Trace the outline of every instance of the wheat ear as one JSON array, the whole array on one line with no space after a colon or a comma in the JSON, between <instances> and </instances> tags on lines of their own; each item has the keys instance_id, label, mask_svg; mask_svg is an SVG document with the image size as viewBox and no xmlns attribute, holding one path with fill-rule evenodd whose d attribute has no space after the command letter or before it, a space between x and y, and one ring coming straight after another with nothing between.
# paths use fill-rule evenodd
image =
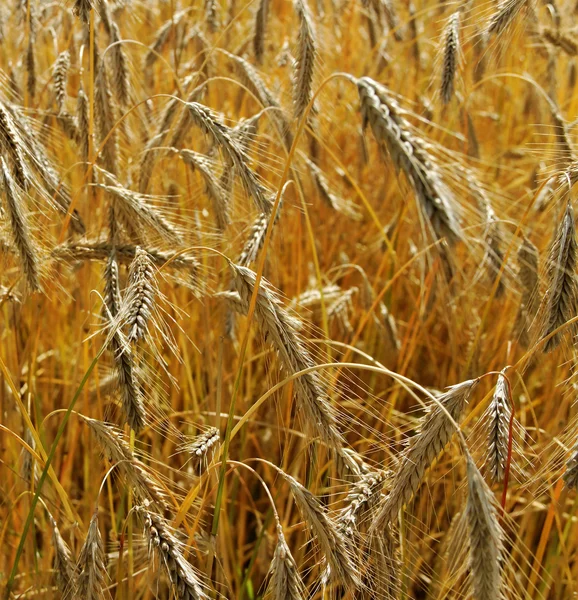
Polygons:
<instances>
[{"instance_id":1,"label":"wheat ear","mask_svg":"<svg viewBox=\"0 0 578 600\"><path fill-rule=\"evenodd\" d=\"M460 57L460 12L456 10L449 18L442 37L444 42L443 53L443 62L441 84L441 96L444 104L448 104L453 97L455 85L455 79Z\"/></svg>"},{"instance_id":2,"label":"wheat ear","mask_svg":"<svg viewBox=\"0 0 578 600\"><path fill-rule=\"evenodd\" d=\"M313 17L306 0L294 0L294 7L299 19L299 29L297 54L295 62L294 83L294 114L297 119L301 118L312 96L312 90L313 80L317 51L317 45L315 29Z\"/></svg>"},{"instance_id":3,"label":"wheat ear","mask_svg":"<svg viewBox=\"0 0 578 600\"><path fill-rule=\"evenodd\" d=\"M174 587L175 597L179 600L208 600L209 596L205 592L202 584L197 574L185 557L183 544L178 539L163 517L151 511L144 506L137 506L136 511L141 516L144 523L144 530L149 546L149 552L158 552L159 562Z\"/></svg>"},{"instance_id":4,"label":"wheat ear","mask_svg":"<svg viewBox=\"0 0 578 600\"><path fill-rule=\"evenodd\" d=\"M80 551L77 566L77 585L73 597L85 600L102 600L104 594L106 570L104 546L100 531L98 525L98 510L96 510L91 520L85 541Z\"/></svg>"},{"instance_id":5,"label":"wheat ear","mask_svg":"<svg viewBox=\"0 0 578 600\"><path fill-rule=\"evenodd\" d=\"M469 397L478 380L468 380L451 387L437 399L423 419L421 425L419 433L412 437L399 463L398 469L391 483L390 491L379 508L372 527L373 530L382 529L395 520L399 511L412 497L422 483L425 473L435 459L449 442L455 432L454 424L449 420L445 412L437 403L441 404L456 422L460 420Z\"/></svg>"},{"instance_id":6,"label":"wheat ear","mask_svg":"<svg viewBox=\"0 0 578 600\"><path fill-rule=\"evenodd\" d=\"M575 271L577 255L574 215L571 203L568 202L548 257L546 278L548 282L548 288L543 303L543 336L548 335L576 315L578 307L578 292L576 275ZM554 350L560 343L564 333L560 332L548 339L544 347L544 353ZM576 331L576 327L572 327L572 331Z\"/></svg>"},{"instance_id":7,"label":"wheat ear","mask_svg":"<svg viewBox=\"0 0 578 600\"><path fill-rule=\"evenodd\" d=\"M39 262L36 251L31 238L27 221L25 216L19 191L7 167L4 157L0 157L0 171L1 177L0 184L0 188L4 193L4 197L6 201L6 207L10 223L10 227L14 243L19 255L22 268L27 283L31 290L36 291L40 290L39 269Z\"/></svg>"},{"instance_id":8,"label":"wheat ear","mask_svg":"<svg viewBox=\"0 0 578 600\"><path fill-rule=\"evenodd\" d=\"M465 517L468 523L470 551L469 556L473 596L475 600L496 600L501 598L502 584L503 533L499 523L494 498L483 478L470 456L468 454L467 462L468 496L465 513Z\"/></svg>"},{"instance_id":9,"label":"wheat ear","mask_svg":"<svg viewBox=\"0 0 578 600\"><path fill-rule=\"evenodd\" d=\"M494 481L499 482L503 481L508 453L510 421L512 416L511 403L511 398L507 381L505 376L502 372L498 378L494 394L488 407L489 421L489 429L488 433L486 462L491 476Z\"/></svg>"}]
</instances>

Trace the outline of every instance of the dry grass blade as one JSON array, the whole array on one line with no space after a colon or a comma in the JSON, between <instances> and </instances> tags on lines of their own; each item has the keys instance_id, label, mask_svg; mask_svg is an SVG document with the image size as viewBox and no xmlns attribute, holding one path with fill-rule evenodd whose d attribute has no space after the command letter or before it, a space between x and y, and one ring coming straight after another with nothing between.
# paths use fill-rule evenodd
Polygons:
<instances>
[{"instance_id":1,"label":"dry grass blade","mask_svg":"<svg viewBox=\"0 0 578 600\"><path fill-rule=\"evenodd\" d=\"M460 54L460 12L456 10L449 18L443 34L443 62L441 84L441 96L444 104L448 104L451 100L454 93L456 72L458 67Z\"/></svg>"},{"instance_id":2,"label":"dry grass blade","mask_svg":"<svg viewBox=\"0 0 578 600\"><path fill-rule=\"evenodd\" d=\"M575 316L578 310L578 290L575 269L576 269L577 249L575 230L574 215L571 203L568 202L548 257L546 275L548 283L548 288L542 304L543 314L542 318L543 324L542 335L546 336ZM564 332L559 332L548 339L544 346L544 352L549 352L555 349L561 341ZM577 330L573 326L572 331Z\"/></svg>"},{"instance_id":3,"label":"dry grass blade","mask_svg":"<svg viewBox=\"0 0 578 600\"><path fill-rule=\"evenodd\" d=\"M77 573L77 585L73 597L88 600L101 600L105 595L105 586L106 568L104 546L98 524L98 510L96 510L91 520L85 541L80 551L78 562L76 567Z\"/></svg>"},{"instance_id":4,"label":"dry grass blade","mask_svg":"<svg viewBox=\"0 0 578 600\"><path fill-rule=\"evenodd\" d=\"M306 592L305 587L298 570L297 566L286 541L281 527L277 526L277 542L273 559L270 565L270 579L268 590L272 600L303 600L306 596Z\"/></svg>"},{"instance_id":5,"label":"dry grass blade","mask_svg":"<svg viewBox=\"0 0 578 600\"><path fill-rule=\"evenodd\" d=\"M437 403L432 403L431 408L422 421L419 433L412 437L408 447L400 461L397 471L391 483L390 490L377 512L376 517L372 526L372 531L381 530L396 519L399 511L412 497L422 483L425 473L435 459L446 446L455 432L455 427ZM438 398L438 402L442 405L455 421L459 423L469 397L478 380L468 380L453 386Z\"/></svg>"},{"instance_id":6,"label":"dry grass blade","mask_svg":"<svg viewBox=\"0 0 578 600\"><path fill-rule=\"evenodd\" d=\"M196 102L187 102L187 108L192 121L205 133L224 155L229 166L234 166L240 177L247 194L252 197L258 209L262 212L270 212L272 206L265 189L247 163L248 159L240 145L235 140L231 134L230 128L224 125L215 113L205 106Z\"/></svg>"},{"instance_id":7,"label":"dry grass blade","mask_svg":"<svg viewBox=\"0 0 578 600\"><path fill-rule=\"evenodd\" d=\"M467 461L468 495L465 514L469 531L470 553L469 558L474 600L495 600L501 597L502 589L502 576L503 534L498 520L494 497L488 488L472 459L468 456Z\"/></svg>"},{"instance_id":8,"label":"dry grass blade","mask_svg":"<svg viewBox=\"0 0 578 600\"><path fill-rule=\"evenodd\" d=\"M294 6L300 22L297 53L295 62L294 85L294 114L297 119L301 118L312 97L312 88L317 50L317 43L313 16L307 4L306 0L294 0Z\"/></svg>"},{"instance_id":9,"label":"dry grass blade","mask_svg":"<svg viewBox=\"0 0 578 600\"><path fill-rule=\"evenodd\" d=\"M512 416L511 404L511 400L508 383L504 375L500 373L496 386L494 394L488 408L489 420L488 425L489 429L488 433L486 462L491 476L494 481L499 482L503 481L508 453L510 420Z\"/></svg>"},{"instance_id":10,"label":"dry grass blade","mask_svg":"<svg viewBox=\"0 0 578 600\"><path fill-rule=\"evenodd\" d=\"M357 588L361 583L344 536L339 530L338 526L328 515L326 510L313 494L288 474L282 473L284 479L288 482L295 501L303 518L317 541L326 561L326 571L323 578L335 582L339 582L349 588Z\"/></svg>"},{"instance_id":11,"label":"dry grass blade","mask_svg":"<svg viewBox=\"0 0 578 600\"><path fill-rule=\"evenodd\" d=\"M163 517L154 513L144 506L137 506L136 509L143 519L145 532L149 545L149 552L154 551L158 553L160 563L174 588L175 596L178 600L208 600L209 596L205 592L202 584L197 574L189 562L185 559L184 547Z\"/></svg>"},{"instance_id":12,"label":"dry grass blade","mask_svg":"<svg viewBox=\"0 0 578 600\"><path fill-rule=\"evenodd\" d=\"M397 168L401 168L413 187L423 214L428 220L437 238L448 237L450 242L461 239L462 235L453 196L441 177L433 159L419 138L412 135L395 102L388 90L371 79L364 77L357 81L361 102L363 121L370 124L375 137L382 150L390 155Z\"/></svg>"},{"instance_id":13,"label":"dry grass blade","mask_svg":"<svg viewBox=\"0 0 578 600\"><path fill-rule=\"evenodd\" d=\"M40 269L38 256L30 235L29 228L22 204L22 200L19 192L3 157L0 157L0 191L2 191L6 202L6 209L8 214L13 241L19 255L22 269L29 287L32 291L40 291L40 284L39 273Z\"/></svg>"}]
</instances>

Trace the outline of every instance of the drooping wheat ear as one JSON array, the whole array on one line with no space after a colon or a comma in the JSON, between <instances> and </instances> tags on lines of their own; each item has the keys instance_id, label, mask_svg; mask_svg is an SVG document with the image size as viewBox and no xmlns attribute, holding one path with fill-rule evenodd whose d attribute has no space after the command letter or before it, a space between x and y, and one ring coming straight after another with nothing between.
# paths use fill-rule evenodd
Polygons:
<instances>
[{"instance_id":1,"label":"drooping wheat ear","mask_svg":"<svg viewBox=\"0 0 578 600\"><path fill-rule=\"evenodd\" d=\"M502 296L505 289L504 281L505 273L501 272L504 261L504 255L501 248L501 234L498 220L491 206L488 203L487 207L489 211L486 218L485 247L486 245L484 260L488 267L492 281L499 277L498 286L496 290L496 297Z\"/></svg>"},{"instance_id":2,"label":"drooping wheat ear","mask_svg":"<svg viewBox=\"0 0 578 600\"><path fill-rule=\"evenodd\" d=\"M263 59L265 47L265 33L267 24L270 0L260 0L258 8L255 17L255 30L253 38L253 46L256 63L261 64Z\"/></svg>"},{"instance_id":3,"label":"drooping wheat ear","mask_svg":"<svg viewBox=\"0 0 578 600\"><path fill-rule=\"evenodd\" d=\"M26 148L26 155L39 178L49 202L63 215L67 214L72 199L67 185L62 181L38 139L38 135L33 131L28 120L23 114L12 107L8 107L23 148ZM86 228L76 209L71 214L71 227L76 233L83 234Z\"/></svg>"},{"instance_id":4,"label":"drooping wheat ear","mask_svg":"<svg viewBox=\"0 0 578 600\"><path fill-rule=\"evenodd\" d=\"M208 30L212 33L218 30L220 24L219 13L219 5L217 0L205 0L205 21L206 21Z\"/></svg>"},{"instance_id":5,"label":"drooping wheat ear","mask_svg":"<svg viewBox=\"0 0 578 600\"><path fill-rule=\"evenodd\" d=\"M322 199L330 208L353 219L358 220L361 215L353 203L336 196L332 193L327 179L319 167L305 155L301 155L310 171L312 177Z\"/></svg>"},{"instance_id":6,"label":"drooping wheat ear","mask_svg":"<svg viewBox=\"0 0 578 600\"><path fill-rule=\"evenodd\" d=\"M149 552L157 552L159 562L172 584L177 600L208 600L209 596L205 592L201 581L195 570L185 557L184 552L184 547L163 517L154 513L144 506L137 506L136 510L143 520L145 535L148 541Z\"/></svg>"},{"instance_id":7,"label":"drooping wheat ear","mask_svg":"<svg viewBox=\"0 0 578 600\"><path fill-rule=\"evenodd\" d=\"M576 56L578 53L578 41L573 36L558 29L548 27L544 27L541 32L544 39L549 43L563 50L568 56Z\"/></svg>"},{"instance_id":8,"label":"drooping wheat ear","mask_svg":"<svg viewBox=\"0 0 578 600\"><path fill-rule=\"evenodd\" d=\"M50 513L48 514L52 527L52 543L54 550L53 568L56 585L63 598L68 597L76 588L76 566L70 548L63 538L56 522Z\"/></svg>"},{"instance_id":9,"label":"drooping wheat ear","mask_svg":"<svg viewBox=\"0 0 578 600\"><path fill-rule=\"evenodd\" d=\"M291 552L283 533L282 527L278 524L277 529L277 542L273 559L270 564L269 573L270 579L268 589L268 593L272 600L304 600L306 596L306 590Z\"/></svg>"},{"instance_id":10,"label":"drooping wheat ear","mask_svg":"<svg viewBox=\"0 0 578 600\"><path fill-rule=\"evenodd\" d=\"M34 99L36 92L36 88L37 78L36 73L35 44L34 36L30 34L27 48L26 57L27 83L27 89L30 99Z\"/></svg>"},{"instance_id":11,"label":"drooping wheat ear","mask_svg":"<svg viewBox=\"0 0 578 600\"><path fill-rule=\"evenodd\" d=\"M68 243L55 247L52 251L52 256L58 259L101 261L107 261L113 248L108 241L100 241L88 240L84 243ZM194 275L200 267L198 260L189 254L172 251L165 251L148 247L147 252L154 265L159 268L170 262L170 267L189 271ZM117 257L120 263L129 264L134 260L136 253L136 246L122 244L115 247Z\"/></svg>"},{"instance_id":12,"label":"drooping wheat ear","mask_svg":"<svg viewBox=\"0 0 578 600\"><path fill-rule=\"evenodd\" d=\"M53 72L54 88L55 99L59 114L63 113L67 90L68 74L70 67L70 54L68 50L61 52L56 60Z\"/></svg>"},{"instance_id":13,"label":"drooping wheat ear","mask_svg":"<svg viewBox=\"0 0 578 600\"><path fill-rule=\"evenodd\" d=\"M135 257L130 266L128 280L128 288L125 295L123 306L123 311L127 313L123 320L128 328L127 338L129 342L136 342L145 338L148 333L148 323L155 306L155 299L158 293L155 270L146 250L137 246Z\"/></svg>"},{"instance_id":14,"label":"drooping wheat ear","mask_svg":"<svg viewBox=\"0 0 578 600\"><path fill-rule=\"evenodd\" d=\"M196 102L187 102L187 108L192 120L211 140L222 152L228 164L235 167L247 194L252 197L259 211L269 213L271 209L271 202L268 197L265 189L248 165L248 158L239 144L231 135L230 128L224 125L218 115L205 106Z\"/></svg>"},{"instance_id":15,"label":"drooping wheat ear","mask_svg":"<svg viewBox=\"0 0 578 600\"><path fill-rule=\"evenodd\" d=\"M255 220L252 225L250 234L245 243L237 262L240 266L248 267L255 262L263 245L268 227L270 222L270 215L262 212ZM283 194L284 190L282 190L281 199L275 217L273 224L274 227L279 221L281 213Z\"/></svg>"},{"instance_id":16,"label":"drooping wheat ear","mask_svg":"<svg viewBox=\"0 0 578 600\"><path fill-rule=\"evenodd\" d=\"M111 34L110 34L112 46L110 50L111 54L111 62L113 73L113 86L117 100L121 106L126 106L129 101L129 92L130 80L127 61L124 51L118 25L113 21L111 21Z\"/></svg>"},{"instance_id":17,"label":"drooping wheat ear","mask_svg":"<svg viewBox=\"0 0 578 600\"><path fill-rule=\"evenodd\" d=\"M570 458L566 464L566 469L565 473L563 477L565 483L568 488L576 490L578 489L578 440L574 447Z\"/></svg>"},{"instance_id":18,"label":"drooping wheat ear","mask_svg":"<svg viewBox=\"0 0 578 600\"><path fill-rule=\"evenodd\" d=\"M22 269L29 287L33 292L41 289L39 278L39 262L36 250L32 241L20 193L8 169L4 157L0 157L0 189L3 193L10 224L10 229L14 244L18 252Z\"/></svg>"},{"instance_id":19,"label":"drooping wheat ear","mask_svg":"<svg viewBox=\"0 0 578 600\"><path fill-rule=\"evenodd\" d=\"M411 438L408 446L399 463L398 469L391 483L390 490L378 510L371 530L379 530L395 520L400 510L413 496L421 484L426 471L435 459L449 442L455 432L455 427L437 403L432 403L430 410L422 419L419 433ZM468 380L451 387L438 398L438 402L444 407L454 420L459 423L470 395L478 380Z\"/></svg>"},{"instance_id":20,"label":"drooping wheat ear","mask_svg":"<svg viewBox=\"0 0 578 600\"><path fill-rule=\"evenodd\" d=\"M558 161L560 169L565 169L569 167L576 158L573 141L570 136L567 123L563 117L557 104L553 99L549 97L548 102L554 126L556 143L558 150Z\"/></svg>"},{"instance_id":21,"label":"drooping wheat ear","mask_svg":"<svg viewBox=\"0 0 578 600\"><path fill-rule=\"evenodd\" d=\"M238 75L241 81L259 100L264 107L274 108L275 110L269 113L282 139L287 150L291 147L293 139L288 120L274 96L254 67L247 61L241 57L227 52L224 52L228 58L232 60Z\"/></svg>"},{"instance_id":22,"label":"drooping wheat ear","mask_svg":"<svg viewBox=\"0 0 578 600\"><path fill-rule=\"evenodd\" d=\"M210 160L204 155L190 150L182 149L180 154L186 164L190 166L193 171L197 170L201 175L204 181L206 192L212 203L217 225L220 231L224 231L230 223L229 206L228 197L224 194L219 182L215 175Z\"/></svg>"},{"instance_id":23,"label":"drooping wheat ear","mask_svg":"<svg viewBox=\"0 0 578 600\"><path fill-rule=\"evenodd\" d=\"M495 482L499 482L503 481L508 453L510 420L512 416L511 403L511 398L507 381L503 373L501 373L498 378L494 394L488 408L488 431L486 461L490 475Z\"/></svg>"},{"instance_id":24,"label":"drooping wheat ear","mask_svg":"<svg viewBox=\"0 0 578 600\"><path fill-rule=\"evenodd\" d=\"M75 0L73 8L73 13L80 18L83 23L89 24L90 11L93 7L92 0Z\"/></svg>"},{"instance_id":25,"label":"drooping wheat ear","mask_svg":"<svg viewBox=\"0 0 578 600\"><path fill-rule=\"evenodd\" d=\"M294 112L296 119L300 119L312 97L312 90L313 80L317 51L317 43L314 20L306 0L294 0L294 7L299 19L300 24L299 28L297 54L295 59L294 84Z\"/></svg>"},{"instance_id":26,"label":"drooping wheat ear","mask_svg":"<svg viewBox=\"0 0 578 600\"><path fill-rule=\"evenodd\" d=\"M443 103L448 104L453 97L455 85L455 79L460 57L460 12L456 10L449 18L442 37L443 41L443 62L441 84L440 90Z\"/></svg>"},{"instance_id":27,"label":"drooping wheat ear","mask_svg":"<svg viewBox=\"0 0 578 600\"><path fill-rule=\"evenodd\" d=\"M498 5L497 11L490 17L486 30L486 34L489 35L493 34L500 35L512 22L519 13L527 4L528 0L502 0Z\"/></svg>"},{"instance_id":28,"label":"drooping wheat ear","mask_svg":"<svg viewBox=\"0 0 578 600\"><path fill-rule=\"evenodd\" d=\"M357 80L364 125L369 123L382 152L390 155L397 169L401 169L414 189L422 213L429 223L435 235L439 238L447 237L451 243L462 238L462 234L455 206L456 201L441 176L435 161L420 138L413 135L396 102L386 88L367 77Z\"/></svg>"},{"instance_id":29,"label":"drooping wheat ear","mask_svg":"<svg viewBox=\"0 0 578 600\"><path fill-rule=\"evenodd\" d=\"M299 322L287 313L276 294L268 283L262 278L257 295L255 317L259 327L265 338L274 346L283 367L291 375L315 365L313 360L298 332ZM294 380L295 391L299 407L303 413L305 423L330 448L337 451L343 446L343 439L337 425L335 411L322 387L321 380L316 372L310 372ZM248 310L256 279L255 273L246 267L231 265L233 273L233 284L240 297L244 310Z\"/></svg>"},{"instance_id":30,"label":"drooping wheat ear","mask_svg":"<svg viewBox=\"0 0 578 600\"><path fill-rule=\"evenodd\" d=\"M118 160L117 137L116 130L113 129L116 120L114 104L110 90L106 64L103 57L97 62L95 56L95 61L98 65L96 73L94 102L95 110L95 121L98 134L99 143L103 143L109 132L112 132L102 150L102 155L104 167L111 173L116 174L118 169Z\"/></svg>"},{"instance_id":31,"label":"drooping wheat ear","mask_svg":"<svg viewBox=\"0 0 578 600\"><path fill-rule=\"evenodd\" d=\"M350 539L354 537L360 530L366 518L368 511L372 509L379 500L383 489L386 478L392 477L390 473L383 471L369 471L362 475L349 492L345 500L345 504L337 518L337 522L338 526L345 536Z\"/></svg>"},{"instance_id":32,"label":"drooping wheat ear","mask_svg":"<svg viewBox=\"0 0 578 600\"><path fill-rule=\"evenodd\" d=\"M151 68L158 59L158 55L166 48L174 29L178 27L182 18L187 13L184 11L179 11L174 14L171 19L164 22L162 26L158 29L153 42L145 57L144 64L144 71L149 73Z\"/></svg>"},{"instance_id":33,"label":"drooping wheat ear","mask_svg":"<svg viewBox=\"0 0 578 600\"><path fill-rule=\"evenodd\" d=\"M519 267L518 274L518 278L522 287L522 302L531 316L533 313L532 307L534 307L537 299L539 279L538 278L538 271L539 253L537 248L525 235L517 255Z\"/></svg>"},{"instance_id":34,"label":"drooping wheat ear","mask_svg":"<svg viewBox=\"0 0 578 600\"><path fill-rule=\"evenodd\" d=\"M76 566L77 578L77 585L72 597L90 600L100 600L104 597L106 570L104 546L100 531L98 525L98 508L94 514L91 520L85 541L80 551L78 561Z\"/></svg>"},{"instance_id":35,"label":"drooping wheat ear","mask_svg":"<svg viewBox=\"0 0 578 600\"><path fill-rule=\"evenodd\" d=\"M14 123L13 117L7 107L0 101L0 149L3 149L4 158L9 161L15 180L21 188L26 189L30 178L29 170L24 159L24 152L22 139Z\"/></svg>"},{"instance_id":36,"label":"drooping wheat ear","mask_svg":"<svg viewBox=\"0 0 578 600\"><path fill-rule=\"evenodd\" d=\"M76 116L78 124L79 138L79 147L82 161L86 165L88 164L89 154L89 130L89 106L88 99L82 87L78 90L76 110Z\"/></svg>"},{"instance_id":37,"label":"drooping wheat ear","mask_svg":"<svg viewBox=\"0 0 578 600\"><path fill-rule=\"evenodd\" d=\"M136 433L140 432L144 426L146 419L146 412L144 406L142 389L139 375L135 366L132 351L118 331L113 337L111 341L111 350L113 354L117 375L122 407L128 424Z\"/></svg>"},{"instance_id":38,"label":"drooping wheat ear","mask_svg":"<svg viewBox=\"0 0 578 600\"><path fill-rule=\"evenodd\" d=\"M104 302L110 316L111 323L117 316L121 306L121 299L119 273L119 268L116 250L114 245L106 262L104 273L105 284L104 293Z\"/></svg>"},{"instance_id":39,"label":"drooping wheat ear","mask_svg":"<svg viewBox=\"0 0 578 600\"><path fill-rule=\"evenodd\" d=\"M123 436L122 431L107 423L86 417L82 417L95 436L103 452L108 460L117 464L118 468L132 487L134 492L142 502L148 501L154 502L157 510L161 511L169 508L165 492L150 474L139 459L133 453Z\"/></svg>"},{"instance_id":40,"label":"drooping wheat ear","mask_svg":"<svg viewBox=\"0 0 578 600\"><path fill-rule=\"evenodd\" d=\"M470 456L467 456L468 496L465 513L468 525L470 546L469 557L473 596L475 600L494 600L501 598L502 588L503 533L499 523L494 497Z\"/></svg>"},{"instance_id":41,"label":"drooping wheat ear","mask_svg":"<svg viewBox=\"0 0 578 600\"><path fill-rule=\"evenodd\" d=\"M575 271L576 267L577 249L573 208L569 200L548 256L546 275L548 286L542 305L543 312L542 319L543 324L542 331L543 336L548 335L577 314L578 308L578 284ZM555 349L560 343L564 332L559 332L550 338L544 345L544 352L549 352ZM576 326L572 326L571 331L576 332Z\"/></svg>"},{"instance_id":42,"label":"drooping wheat ear","mask_svg":"<svg viewBox=\"0 0 578 600\"><path fill-rule=\"evenodd\" d=\"M334 521L329 516L326 509L313 494L291 476L280 471L284 479L288 482L294 499L303 518L317 542L326 562L326 569L323 577L325 581L340 582L346 587L355 588L360 585L360 579L345 538Z\"/></svg>"},{"instance_id":43,"label":"drooping wheat ear","mask_svg":"<svg viewBox=\"0 0 578 600\"><path fill-rule=\"evenodd\" d=\"M56 117L58 123L67 137L71 140L78 142L80 135L75 117L65 110L56 115Z\"/></svg>"},{"instance_id":44,"label":"drooping wheat ear","mask_svg":"<svg viewBox=\"0 0 578 600\"><path fill-rule=\"evenodd\" d=\"M141 388L137 371L133 363L132 351L125 341L120 331L114 331L110 344L110 348L113 354L117 374L116 381L120 391L122 407L130 427L138 433L143 427L145 422L145 412ZM121 300L119 285L119 276L116 247L112 247L109 251L104 274L105 280L104 298L105 302L105 314L111 327L115 327L118 316L123 307Z\"/></svg>"},{"instance_id":45,"label":"drooping wheat ear","mask_svg":"<svg viewBox=\"0 0 578 600\"><path fill-rule=\"evenodd\" d=\"M181 235L175 226L166 219L162 212L150 204L146 196L122 186L115 181L115 185L97 184L113 197L116 215L120 224L127 229L127 232L137 233L137 240L142 237L144 231L152 231L162 239L173 244L181 245L182 241Z\"/></svg>"},{"instance_id":46,"label":"drooping wheat ear","mask_svg":"<svg viewBox=\"0 0 578 600\"><path fill-rule=\"evenodd\" d=\"M198 435L186 440L179 448L180 451L190 454L191 459L195 470L199 475L208 462L208 456L214 449L220 440L220 431L215 427L210 427L207 431L203 432Z\"/></svg>"}]
</instances>

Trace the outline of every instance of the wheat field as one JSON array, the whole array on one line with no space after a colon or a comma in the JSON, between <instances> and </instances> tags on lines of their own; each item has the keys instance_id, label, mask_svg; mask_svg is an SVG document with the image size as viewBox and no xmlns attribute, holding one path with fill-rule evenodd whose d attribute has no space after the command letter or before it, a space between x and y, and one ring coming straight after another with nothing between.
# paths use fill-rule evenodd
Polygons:
<instances>
[{"instance_id":1,"label":"wheat field","mask_svg":"<svg viewBox=\"0 0 578 600\"><path fill-rule=\"evenodd\" d=\"M438 2L430 0L3 0L0 9L0 581L3 598L316 600L359 599L570 600L578 595L578 435L575 337L578 333L578 248L576 238L578 5L572 2L521 0Z\"/></svg>"}]
</instances>

